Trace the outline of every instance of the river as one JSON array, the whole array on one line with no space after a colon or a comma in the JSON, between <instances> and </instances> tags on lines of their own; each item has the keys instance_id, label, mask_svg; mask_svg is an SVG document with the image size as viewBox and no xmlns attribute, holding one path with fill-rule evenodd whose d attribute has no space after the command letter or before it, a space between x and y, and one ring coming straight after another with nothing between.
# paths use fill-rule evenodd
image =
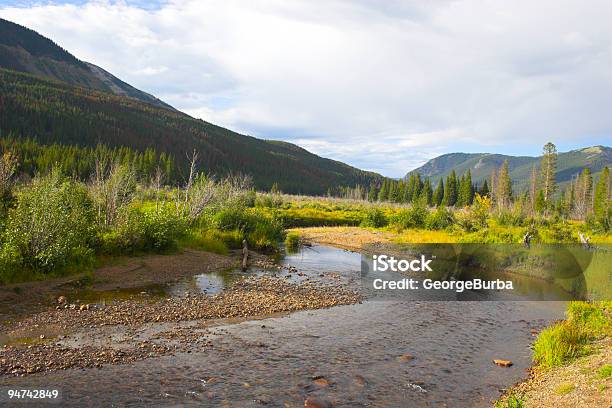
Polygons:
<instances>
[{"instance_id":1,"label":"river","mask_svg":"<svg viewBox=\"0 0 612 408\"><path fill-rule=\"evenodd\" d=\"M360 304L300 312L258 320L220 323L211 329L214 347L206 350L147 359L128 365L111 365L100 368L58 371L18 378L1 378L0 386L59 387L63 392L63 406L199 406L222 407L303 407L305 398L319 398L339 407L469 407L488 406L506 389L525 376L530 363L530 345L534 339L530 329L540 329L563 315L563 302L505 301L462 302L366 301ZM360 254L328 247L315 246L284 257L280 262L296 267L304 276L293 273L292 279L331 274L337 279L355 283L358 278L361 260ZM175 296L193 287L215 294L240 274L231 271L225 274L201 275L170 288L169 292ZM493 365L492 359L507 359L515 363L510 368Z\"/></svg>"}]
</instances>

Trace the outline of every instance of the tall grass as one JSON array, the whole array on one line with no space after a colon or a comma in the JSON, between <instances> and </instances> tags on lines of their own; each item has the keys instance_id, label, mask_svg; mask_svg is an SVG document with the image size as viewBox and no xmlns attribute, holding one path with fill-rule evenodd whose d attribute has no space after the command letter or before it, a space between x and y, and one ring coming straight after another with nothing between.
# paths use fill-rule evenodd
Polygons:
<instances>
[{"instance_id":1,"label":"tall grass","mask_svg":"<svg viewBox=\"0 0 612 408\"><path fill-rule=\"evenodd\" d=\"M556 324L542 331L534 343L533 354L533 360L540 366L549 368L563 365L588 352L588 345L592 340L601 336L610 336L612 324L610 314L612 310L612 302L569 302L566 313L567 320Z\"/></svg>"}]
</instances>

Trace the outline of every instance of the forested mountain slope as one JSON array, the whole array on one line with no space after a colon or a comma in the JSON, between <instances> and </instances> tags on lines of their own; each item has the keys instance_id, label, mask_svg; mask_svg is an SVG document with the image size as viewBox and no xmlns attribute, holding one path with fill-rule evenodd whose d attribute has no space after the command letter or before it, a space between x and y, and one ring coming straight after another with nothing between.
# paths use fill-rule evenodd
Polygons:
<instances>
[{"instance_id":1,"label":"forested mountain slope","mask_svg":"<svg viewBox=\"0 0 612 408\"><path fill-rule=\"evenodd\" d=\"M511 180L513 180L514 186L517 190L523 189L528 185L533 164L539 172L541 157L515 156L486 153L450 153L432 159L422 166L407 174L415 172L432 179L434 183L441 177L447 178L453 168L458 175L464 174L470 168L473 182L480 184L486 179L490 178L493 169L499 169L504 160L508 160ZM556 178L557 182L563 185L569 181L586 167L590 168L596 179L603 168L612 166L612 148L604 146L594 146L565 152L558 153Z\"/></svg>"},{"instance_id":2,"label":"forested mountain slope","mask_svg":"<svg viewBox=\"0 0 612 408\"><path fill-rule=\"evenodd\" d=\"M150 148L173 155L175 163L186 164L185 156L195 149L199 152L201 169L213 174L243 173L251 175L257 187L261 189L269 189L276 181L282 191L294 193L323 194L330 188L341 186L368 185L383 178L377 174L360 170L340 162L320 157L290 143L263 140L239 134L230 130L193 118L183 113L145 103L135 99L40 78L10 70L0 69L0 133L7 135L12 132L18 138L34 138L43 144L59 143L83 146L94 146L100 143L113 147L127 146L142 151Z\"/></svg>"},{"instance_id":3,"label":"forested mountain slope","mask_svg":"<svg viewBox=\"0 0 612 408\"><path fill-rule=\"evenodd\" d=\"M186 158L194 149L198 151L200 169L219 176L235 173L251 175L258 189L269 189L275 181L282 191L294 193L322 194L342 186L368 185L381 180L383 176L360 170L342 163L317 156L293 144L254 138L191 117L174 109L156 98L131 86L95 65L79 60L50 40L29 29L0 18L0 135L18 139L32 139L42 144L58 144L92 147L102 144L111 148L126 147L144 152L148 149L171 156L171 161L177 168L173 175L177 180L184 175L187 164Z\"/></svg>"}]
</instances>

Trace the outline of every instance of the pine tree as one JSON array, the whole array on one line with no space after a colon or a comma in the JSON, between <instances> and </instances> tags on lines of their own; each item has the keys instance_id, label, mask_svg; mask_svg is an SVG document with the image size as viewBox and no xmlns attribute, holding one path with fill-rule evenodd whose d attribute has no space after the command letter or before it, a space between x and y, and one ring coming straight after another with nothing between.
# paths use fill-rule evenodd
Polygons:
<instances>
[{"instance_id":1,"label":"pine tree","mask_svg":"<svg viewBox=\"0 0 612 408\"><path fill-rule=\"evenodd\" d=\"M418 199L420 196L421 191L423 187L423 183L420 177L420 174L417 173L415 177L414 188L412 198L412 202L415 203Z\"/></svg>"},{"instance_id":2,"label":"pine tree","mask_svg":"<svg viewBox=\"0 0 612 408\"><path fill-rule=\"evenodd\" d=\"M480 196L484 197L489 195L490 193L488 184L486 179L485 179L482 186L479 191Z\"/></svg>"},{"instance_id":3,"label":"pine tree","mask_svg":"<svg viewBox=\"0 0 612 408\"><path fill-rule=\"evenodd\" d=\"M377 185L373 184L372 184L368 193L368 201L373 202L377 200L378 198L378 190L379 192Z\"/></svg>"},{"instance_id":4,"label":"pine tree","mask_svg":"<svg viewBox=\"0 0 612 408\"><path fill-rule=\"evenodd\" d=\"M474 186L472 185L471 172L469 168L467 173L461 178L459 196L460 206L468 206L472 204L474 192Z\"/></svg>"},{"instance_id":5,"label":"pine tree","mask_svg":"<svg viewBox=\"0 0 612 408\"><path fill-rule=\"evenodd\" d=\"M419 199L422 203L428 205L426 206L431 206L432 204L432 189L431 184L429 179L425 179L425 182L423 183L423 187L420 194Z\"/></svg>"},{"instance_id":6,"label":"pine tree","mask_svg":"<svg viewBox=\"0 0 612 408\"><path fill-rule=\"evenodd\" d=\"M493 169L490 178L490 190L491 202L496 204L497 200L497 171L494 167Z\"/></svg>"},{"instance_id":7,"label":"pine tree","mask_svg":"<svg viewBox=\"0 0 612 408\"><path fill-rule=\"evenodd\" d=\"M498 207L503 208L508 208L510 204L512 195L512 189L511 180L509 175L508 160L504 160L504 161L499 171L499 174L497 180L497 193L496 195L497 199Z\"/></svg>"},{"instance_id":8,"label":"pine tree","mask_svg":"<svg viewBox=\"0 0 612 408\"><path fill-rule=\"evenodd\" d=\"M544 194L545 201L550 202L556 189L556 174L557 152L556 147L553 143L549 142L543 147L543 154L541 164L541 183Z\"/></svg>"},{"instance_id":9,"label":"pine tree","mask_svg":"<svg viewBox=\"0 0 612 408\"><path fill-rule=\"evenodd\" d=\"M608 167L605 167L602 171L598 182L596 186L594 200L594 212L596 220L603 228L607 232L610 228L610 198L611 194L610 190L611 184L610 175Z\"/></svg>"},{"instance_id":10,"label":"pine tree","mask_svg":"<svg viewBox=\"0 0 612 408\"><path fill-rule=\"evenodd\" d=\"M378 193L378 201L386 201L389 196L389 180L385 179L383 182L382 187L381 185L380 190Z\"/></svg>"},{"instance_id":11,"label":"pine tree","mask_svg":"<svg viewBox=\"0 0 612 408\"><path fill-rule=\"evenodd\" d=\"M535 209L535 205L537 190L537 172L535 164L532 167L529 192L530 206L531 210L534 211Z\"/></svg>"},{"instance_id":12,"label":"pine tree","mask_svg":"<svg viewBox=\"0 0 612 408\"><path fill-rule=\"evenodd\" d=\"M433 205L437 206L441 206L443 198L444 194L444 185L442 177L440 177L435 191L433 194L432 201Z\"/></svg>"},{"instance_id":13,"label":"pine tree","mask_svg":"<svg viewBox=\"0 0 612 408\"><path fill-rule=\"evenodd\" d=\"M464 207L465 205L466 198L464 194L465 176L465 174L463 174L460 179L458 185L458 189L456 206L459 207Z\"/></svg>"},{"instance_id":14,"label":"pine tree","mask_svg":"<svg viewBox=\"0 0 612 408\"><path fill-rule=\"evenodd\" d=\"M412 202L413 192L414 194L415 179L415 175L411 174L409 178L409 179L405 193L405 197L404 202L408 203Z\"/></svg>"},{"instance_id":15,"label":"pine tree","mask_svg":"<svg viewBox=\"0 0 612 408\"><path fill-rule=\"evenodd\" d=\"M454 169L453 169L447 178L446 184L444 192L443 204L446 206L454 206L457 200L457 180L456 175Z\"/></svg>"}]
</instances>

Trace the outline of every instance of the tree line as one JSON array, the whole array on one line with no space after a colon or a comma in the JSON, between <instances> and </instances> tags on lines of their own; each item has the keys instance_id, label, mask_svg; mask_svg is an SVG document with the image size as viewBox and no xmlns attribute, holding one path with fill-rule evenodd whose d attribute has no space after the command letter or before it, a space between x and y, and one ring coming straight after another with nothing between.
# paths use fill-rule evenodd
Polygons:
<instances>
[{"instance_id":1,"label":"tree line","mask_svg":"<svg viewBox=\"0 0 612 408\"><path fill-rule=\"evenodd\" d=\"M494 208L501 211L517 207L528 215L532 216L537 215L550 216L554 214L567 218L586 221L590 216L609 229L610 219L611 181L608 167L604 168L595 185L590 169L586 166L561 192L556 181L557 157L556 145L549 142L543 147L543 154L539 169L534 165L532 169L529 188L523 192L514 191L507 160L498 168L493 169L490 176L480 185L473 183L471 171L469 169L459 178L453 168L446 179L440 178L434 188L429 178L424 177L417 173L411 173L408 180L385 179L381 184L373 184L368 188L357 186L353 188L344 188L339 194L345 198L366 199L371 202L390 202L404 204L415 204L432 207L467 207L472 205L476 195L490 198Z\"/></svg>"}]
</instances>

